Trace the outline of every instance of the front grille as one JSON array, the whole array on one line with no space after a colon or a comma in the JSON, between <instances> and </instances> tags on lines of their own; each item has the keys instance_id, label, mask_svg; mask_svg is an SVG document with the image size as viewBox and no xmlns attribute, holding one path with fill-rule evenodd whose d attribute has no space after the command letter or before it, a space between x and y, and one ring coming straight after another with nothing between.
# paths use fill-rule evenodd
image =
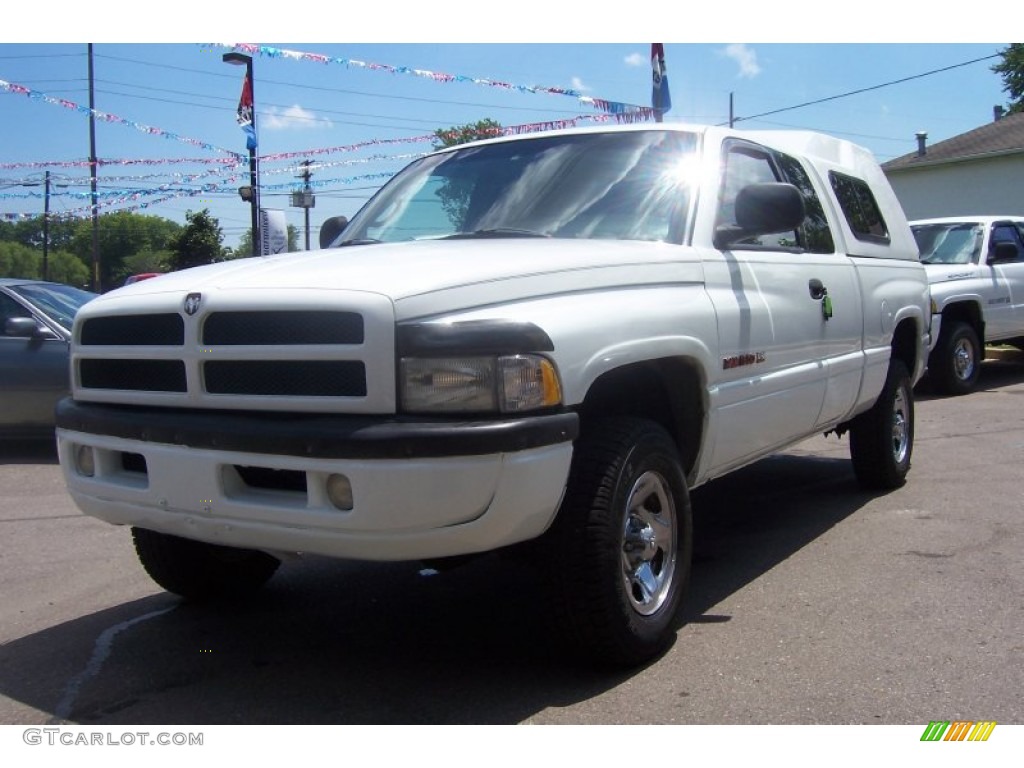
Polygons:
<instances>
[{"instance_id":1,"label":"front grille","mask_svg":"<svg viewBox=\"0 0 1024 768\"><path fill-rule=\"evenodd\" d=\"M97 389L160 392L187 392L185 365L182 361L174 360L81 359L79 363L79 375L82 388Z\"/></svg>"},{"instance_id":2,"label":"front grille","mask_svg":"<svg viewBox=\"0 0 1024 768\"><path fill-rule=\"evenodd\" d=\"M214 312L204 322L202 344L207 345L351 345L364 343L364 329L362 316L352 312L326 311L239 311L235 312Z\"/></svg>"},{"instance_id":3,"label":"front grille","mask_svg":"<svg viewBox=\"0 0 1024 768\"><path fill-rule=\"evenodd\" d=\"M184 342L184 322L179 314L158 314L156 315L128 315L90 318L83 323L80 336L80 343L85 346L181 346Z\"/></svg>"},{"instance_id":4,"label":"front grille","mask_svg":"<svg viewBox=\"0 0 1024 768\"><path fill-rule=\"evenodd\" d=\"M362 361L206 361L203 365L205 388L208 393L243 395L334 397L365 397L367 392L365 367Z\"/></svg>"},{"instance_id":5,"label":"front grille","mask_svg":"<svg viewBox=\"0 0 1024 768\"><path fill-rule=\"evenodd\" d=\"M311 292L298 289L251 296L242 291L228 296L211 291L194 316L184 314L183 296L150 296L155 311L147 316L131 305L123 314L95 315L87 311L76 328L73 350L75 396L81 400L156 406L265 411L379 413L394 408L393 354L394 307L383 296L317 291L315 304L300 304Z\"/></svg>"}]
</instances>

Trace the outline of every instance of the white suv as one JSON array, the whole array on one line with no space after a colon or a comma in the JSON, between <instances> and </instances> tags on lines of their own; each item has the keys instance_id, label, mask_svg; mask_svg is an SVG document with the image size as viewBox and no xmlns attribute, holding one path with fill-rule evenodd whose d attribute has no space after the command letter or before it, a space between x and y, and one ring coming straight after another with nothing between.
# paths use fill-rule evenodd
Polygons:
<instances>
[{"instance_id":1,"label":"white suv","mask_svg":"<svg viewBox=\"0 0 1024 768\"><path fill-rule=\"evenodd\" d=\"M72 397L58 407L60 458L69 489L85 513L133 528L136 549L150 576L170 590L197 600L257 588L272 575L280 557L297 552L370 560L409 560L471 555L522 544L537 550L572 649L608 662L637 663L661 651L671 637L690 569L692 530L688 490L819 432L849 433L854 472L867 488L901 486L910 467L914 431L913 386L923 372L929 323L927 281L902 210L873 156L852 144L817 134L662 125L544 133L457 146L420 158L398 174L322 250L212 265L156 278L107 294L84 308L75 326Z\"/></svg>"},{"instance_id":2,"label":"white suv","mask_svg":"<svg viewBox=\"0 0 1024 768\"><path fill-rule=\"evenodd\" d=\"M1024 344L1024 217L1002 216L963 216L917 220L909 222L920 250L920 258L927 270L932 300L932 346L928 364L929 378L940 392L953 395L967 394L976 386L985 352L985 344L991 342Z\"/></svg>"}]
</instances>

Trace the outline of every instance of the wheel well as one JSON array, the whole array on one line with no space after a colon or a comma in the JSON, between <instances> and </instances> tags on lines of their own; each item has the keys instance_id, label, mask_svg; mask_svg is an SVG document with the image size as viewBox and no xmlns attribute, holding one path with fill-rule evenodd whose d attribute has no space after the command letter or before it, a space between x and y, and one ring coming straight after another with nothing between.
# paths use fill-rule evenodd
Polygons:
<instances>
[{"instance_id":1,"label":"wheel well","mask_svg":"<svg viewBox=\"0 0 1024 768\"><path fill-rule=\"evenodd\" d=\"M968 300L948 305L942 310L942 327L943 331L951 327L954 322L964 322L972 326L981 341L984 342L984 322L979 305Z\"/></svg>"},{"instance_id":2,"label":"wheel well","mask_svg":"<svg viewBox=\"0 0 1024 768\"><path fill-rule=\"evenodd\" d=\"M913 320L905 320L896 327L893 338L891 357L902 361L911 375L916 369L919 332L917 325Z\"/></svg>"},{"instance_id":3,"label":"wheel well","mask_svg":"<svg viewBox=\"0 0 1024 768\"><path fill-rule=\"evenodd\" d=\"M587 424L598 418L613 416L635 416L649 419L662 425L672 437L680 453L684 471L688 476L694 467L702 443L706 408L703 377L698 366L693 361L683 358L663 358L623 366L601 375L591 386L579 410L585 430Z\"/></svg>"}]
</instances>

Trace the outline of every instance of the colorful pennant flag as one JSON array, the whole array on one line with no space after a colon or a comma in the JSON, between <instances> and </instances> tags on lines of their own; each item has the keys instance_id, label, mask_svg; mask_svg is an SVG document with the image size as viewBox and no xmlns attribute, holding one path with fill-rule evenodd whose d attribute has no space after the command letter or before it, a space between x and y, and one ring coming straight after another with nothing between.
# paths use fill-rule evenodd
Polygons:
<instances>
[{"instance_id":1,"label":"colorful pennant flag","mask_svg":"<svg viewBox=\"0 0 1024 768\"><path fill-rule=\"evenodd\" d=\"M258 143L254 122L252 84L247 74L244 81L237 112L237 121L242 128L246 135L246 146L248 150L256 150Z\"/></svg>"},{"instance_id":2,"label":"colorful pennant flag","mask_svg":"<svg viewBox=\"0 0 1024 768\"><path fill-rule=\"evenodd\" d=\"M661 123L662 115L671 109L671 100L664 54L663 43L651 44L651 58L653 82L652 89L652 107L656 114L656 121Z\"/></svg>"}]
</instances>

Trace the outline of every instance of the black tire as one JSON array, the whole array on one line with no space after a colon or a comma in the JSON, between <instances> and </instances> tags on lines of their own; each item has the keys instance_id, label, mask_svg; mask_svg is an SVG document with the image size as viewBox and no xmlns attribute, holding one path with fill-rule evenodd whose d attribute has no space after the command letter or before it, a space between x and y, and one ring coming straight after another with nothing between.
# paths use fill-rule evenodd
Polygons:
<instances>
[{"instance_id":1,"label":"black tire","mask_svg":"<svg viewBox=\"0 0 1024 768\"><path fill-rule=\"evenodd\" d=\"M690 570L692 550L692 516L687 487L676 446L666 431L654 422L632 418L613 418L586 425L577 443L563 506L543 542L545 585L570 650L602 665L631 666L647 661L663 651L671 641Z\"/></svg>"},{"instance_id":2,"label":"black tire","mask_svg":"<svg viewBox=\"0 0 1024 768\"><path fill-rule=\"evenodd\" d=\"M204 601L239 597L257 590L274 574L280 564L279 560L263 552L220 546L182 538L141 528L132 528L133 541L139 560L151 578L159 585L168 591L194 601Z\"/></svg>"},{"instance_id":3,"label":"black tire","mask_svg":"<svg viewBox=\"0 0 1024 768\"><path fill-rule=\"evenodd\" d=\"M862 487L873 490L892 490L903 485L911 465L914 431L914 402L910 376L903 362L893 359L890 363L884 388L874 406L867 412L855 418L850 429L850 450L855 474Z\"/></svg>"},{"instance_id":4,"label":"black tire","mask_svg":"<svg viewBox=\"0 0 1024 768\"><path fill-rule=\"evenodd\" d=\"M983 355L981 344L978 335L972 326L964 322L957 321L942 330L938 344L929 357L929 374L937 391L947 395L964 395L975 389L980 373L980 365Z\"/></svg>"}]
</instances>

